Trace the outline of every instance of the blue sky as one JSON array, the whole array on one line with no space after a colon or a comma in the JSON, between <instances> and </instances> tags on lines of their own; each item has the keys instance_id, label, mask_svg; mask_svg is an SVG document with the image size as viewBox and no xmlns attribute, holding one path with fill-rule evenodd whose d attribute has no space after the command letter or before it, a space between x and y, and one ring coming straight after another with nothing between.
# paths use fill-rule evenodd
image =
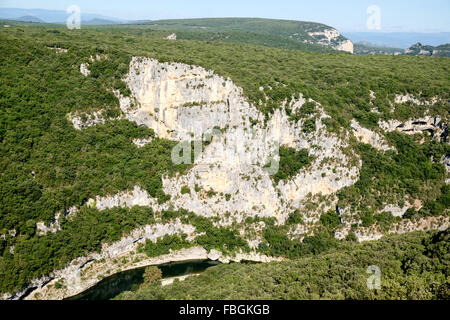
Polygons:
<instances>
[{"instance_id":1,"label":"blue sky","mask_svg":"<svg viewBox=\"0 0 450 320\"><path fill-rule=\"evenodd\" d=\"M304 0L222 0L218 1L210 0L71 0L0 0L0 7L21 8L35 8L64 10L70 5L75 4L81 7L82 12L94 13L126 19L156 19L179 18L220 17L255 17L288 19L321 22L335 27L344 32L355 31L372 31L367 29L366 22L368 18L367 8L372 5L377 5L381 11L381 31L388 32L405 32L409 31L418 32L450 32L450 0Z\"/></svg>"}]
</instances>

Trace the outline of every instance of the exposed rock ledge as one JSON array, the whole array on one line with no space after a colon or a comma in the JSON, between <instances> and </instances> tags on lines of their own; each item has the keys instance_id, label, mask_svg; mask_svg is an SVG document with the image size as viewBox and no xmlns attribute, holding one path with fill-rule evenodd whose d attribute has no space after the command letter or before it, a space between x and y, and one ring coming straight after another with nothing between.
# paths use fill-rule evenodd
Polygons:
<instances>
[{"instance_id":1,"label":"exposed rock ledge","mask_svg":"<svg viewBox=\"0 0 450 320\"><path fill-rule=\"evenodd\" d=\"M432 137L439 138L443 138L448 140L448 127L446 124L442 123L440 118L436 117L425 116L425 117L417 119L410 120L402 122L397 120L381 121L379 123L380 128L387 132L397 131L403 133L412 135L418 133L425 132L429 132Z\"/></svg>"},{"instance_id":2,"label":"exposed rock ledge","mask_svg":"<svg viewBox=\"0 0 450 320\"><path fill-rule=\"evenodd\" d=\"M96 111L91 114L87 114L85 115L86 119L82 121L82 117L74 114L70 114L69 113L68 118L72 123L75 129L80 130L87 127L93 126L97 124L102 124L109 120L105 119L103 115L103 110L98 110L100 111Z\"/></svg>"},{"instance_id":3,"label":"exposed rock ledge","mask_svg":"<svg viewBox=\"0 0 450 320\"><path fill-rule=\"evenodd\" d=\"M150 137L146 138L142 138L134 139L133 142L138 148L141 148L148 144L152 142L154 140Z\"/></svg>"},{"instance_id":4,"label":"exposed rock ledge","mask_svg":"<svg viewBox=\"0 0 450 320\"><path fill-rule=\"evenodd\" d=\"M403 234L418 231L427 231L438 230L442 231L447 229L450 225L450 221L449 217L426 217L414 221L409 219L404 219L398 223L394 224L386 233L382 233L374 227L366 228L360 228L354 232L357 238L358 242L362 242L379 240L384 236L388 234ZM340 239L344 239L348 235L351 230L351 225L349 224L335 233L335 238Z\"/></svg>"},{"instance_id":5,"label":"exposed rock ledge","mask_svg":"<svg viewBox=\"0 0 450 320\"><path fill-rule=\"evenodd\" d=\"M422 99L421 100L415 97L414 95L410 94L403 95L401 94L397 94L395 98L395 102L396 104L400 104L410 102L417 105L432 105L438 102L440 100L436 97L433 97L430 101Z\"/></svg>"},{"instance_id":6,"label":"exposed rock ledge","mask_svg":"<svg viewBox=\"0 0 450 320\"><path fill-rule=\"evenodd\" d=\"M68 51L68 49L56 47L53 47L47 46L47 49L53 50L58 54L67 53Z\"/></svg>"},{"instance_id":7,"label":"exposed rock ledge","mask_svg":"<svg viewBox=\"0 0 450 320\"><path fill-rule=\"evenodd\" d=\"M444 164L447 174L446 184L450 184L450 155L447 155L442 158L442 163Z\"/></svg>"},{"instance_id":8,"label":"exposed rock ledge","mask_svg":"<svg viewBox=\"0 0 450 320\"><path fill-rule=\"evenodd\" d=\"M378 150L382 150L384 151L389 150L393 150L393 148L388 145L384 138L377 133L370 130L362 127L356 120L352 119L351 123L351 127L353 130L353 132L356 137L360 142L371 145Z\"/></svg>"}]
</instances>

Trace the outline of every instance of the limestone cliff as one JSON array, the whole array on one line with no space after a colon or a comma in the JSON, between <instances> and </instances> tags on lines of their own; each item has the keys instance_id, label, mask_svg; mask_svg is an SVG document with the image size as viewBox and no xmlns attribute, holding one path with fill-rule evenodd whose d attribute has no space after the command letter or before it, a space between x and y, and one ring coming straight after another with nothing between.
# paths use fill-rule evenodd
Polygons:
<instances>
[{"instance_id":1,"label":"limestone cliff","mask_svg":"<svg viewBox=\"0 0 450 320\"><path fill-rule=\"evenodd\" d=\"M354 45L350 40L343 38L339 31L330 27L329 29L325 29L321 31L308 32L309 35L316 40L318 44L331 47L336 50L351 53L353 54L354 50Z\"/></svg>"},{"instance_id":2,"label":"limestone cliff","mask_svg":"<svg viewBox=\"0 0 450 320\"><path fill-rule=\"evenodd\" d=\"M264 125L264 116L243 97L242 90L230 81L202 68L175 63L160 63L156 60L144 58L133 58L130 64L130 71L124 79L131 91L131 97L125 97L116 91L125 118L153 129L157 136L181 142L210 139L211 143L203 150L196 160L193 168L185 175L163 179L164 190L171 198L170 204L176 208L183 208L204 216L222 216L228 211L239 222L248 216L275 217L280 223L284 222L288 214L300 206L307 195L330 195L356 182L359 175L359 167L351 166L342 150L348 146L348 141L326 132L322 120L327 117L320 105L316 103L317 118L315 131L306 135L302 130L302 121L292 124L284 110L287 105L294 111L301 107L307 101L302 97L298 100L287 101ZM306 148L314 158L312 165L289 181L283 181L274 187L270 174L263 166L278 156L277 151L281 144L297 149ZM192 193L186 194L180 193L181 186L188 186ZM129 205L128 200L116 201L116 206ZM204 197L203 191L212 191L215 195L211 197ZM197 185L203 192L194 192ZM78 128L84 127L77 122L73 123ZM225 194L230 195L230 200L225 201ZM150 205L149 201L144 201L145 205ZM258 120L255 125L251 120Z\"/></svg>"}]
</instances>

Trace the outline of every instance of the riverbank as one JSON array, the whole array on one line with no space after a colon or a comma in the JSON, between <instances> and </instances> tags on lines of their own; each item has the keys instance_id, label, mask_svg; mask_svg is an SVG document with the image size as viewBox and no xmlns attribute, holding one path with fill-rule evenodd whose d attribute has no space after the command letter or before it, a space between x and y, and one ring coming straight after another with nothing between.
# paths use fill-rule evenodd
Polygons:
<instances>
[{"instance_id":1,"label":"riverbank","mask_svg":"<svg viewBox=\"0 0 450 320\"><path fill-rule=\"evenodd\" d=\"M30 300L61 300L73 297L91 288L107 277L125 271L151 266L158 266L171 263L205 260L217 261L224 263L247 261L256 262L263 262L280 261L283 259L269 257L255 252L249 253L238 252L233 256L227 256L216 250L212 250L209 252L201 247L198 246L181 250L169 254L154 258L150 258L144 254L133 251L128 251L114 257L95 259L94 254L90 257L85 257L78 259L62 270L56 271L51 280L45 279L36 280L35 287L31 286L28 293L21 299ZM40 280L41 286L38 285Z\"/></svg>"}]
</instances>

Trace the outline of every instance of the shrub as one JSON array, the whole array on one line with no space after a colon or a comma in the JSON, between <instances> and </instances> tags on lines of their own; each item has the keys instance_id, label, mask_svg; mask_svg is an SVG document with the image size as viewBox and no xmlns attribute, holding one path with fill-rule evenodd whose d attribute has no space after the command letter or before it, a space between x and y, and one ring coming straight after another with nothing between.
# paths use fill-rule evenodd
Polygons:
<instances>
[{"instance_id":1,"label":"shrub","mask_svg":"<svg viewBox=\"0 0 450 320\"><path fill-rule=\"evenodd\" d=\"M191 192L190 188L187 186L183 186L181 189L181 194L187 194Z\"/></svg>"},{"instance_id":2,"label":"shrub","mask_svg":"<svg viewBox=\"0 0 450 320\"><path fill-rule=\"evenodd\" d=\"M150 266L145 269L143 276L144 281L141 285L141 287L143 287L148 286L162 279L162 272L158 267L154 266Z\"/></svg>"}]
</instances>

